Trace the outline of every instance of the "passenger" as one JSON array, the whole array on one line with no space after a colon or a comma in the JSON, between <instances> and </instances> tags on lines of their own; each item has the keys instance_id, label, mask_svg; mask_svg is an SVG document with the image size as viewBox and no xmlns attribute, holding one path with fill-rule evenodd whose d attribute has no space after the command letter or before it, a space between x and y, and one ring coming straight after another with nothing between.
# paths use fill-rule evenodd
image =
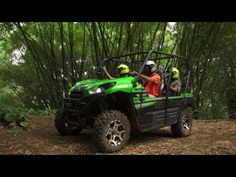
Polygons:
<instances>
[{"instance_id":1,"label":"passenger","mask_svg":"<svg viewBox=\"0 0 236 177\"><path fill-rule=\"evenodd\" d=\"M180 93L181 87L181 83L179 77L179 70L177 68L173 67L171 70L171 76L170 87L170 91L176 95L179 95Z\"/></svg>"}]
</instances>

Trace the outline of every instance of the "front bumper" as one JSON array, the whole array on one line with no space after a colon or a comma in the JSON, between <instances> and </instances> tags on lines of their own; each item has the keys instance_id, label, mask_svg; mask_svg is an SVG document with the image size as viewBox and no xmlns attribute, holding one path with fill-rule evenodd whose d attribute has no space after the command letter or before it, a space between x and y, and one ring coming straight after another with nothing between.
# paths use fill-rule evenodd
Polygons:
<instances>
[{"instance_id":1,"label":"front bumper","mask_svg":"<svg viewBox=\"0 0 236 177\"><path fill-rule=\"evenodd\" d=\"M72 99L70 96L66 97L63 98L63 110L67 112L82 113L88 113L92 111L91 109L96 103L99 100L105 96L107 96L103 93L96 93L98 94L93 94L80 97L81 98L76 98L72 97Z\"/></svg>"}]
</instances>

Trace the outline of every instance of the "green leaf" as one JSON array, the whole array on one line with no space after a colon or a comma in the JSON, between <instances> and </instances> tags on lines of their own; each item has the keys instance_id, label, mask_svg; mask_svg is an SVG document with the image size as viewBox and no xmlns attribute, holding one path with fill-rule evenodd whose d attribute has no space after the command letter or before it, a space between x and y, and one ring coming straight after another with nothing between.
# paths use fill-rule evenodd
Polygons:
<instances>
[{"instance_id":1,"label":"green leaf","mask_svg":"<svg viewBox=\"0 0 236 177\"><path fill-rule=\"evenodd\" d=\"M25 128L29 126L29 121L22 121L21 123L20 121L20 126L21 126Z\"/></svg>"}]
</instances>

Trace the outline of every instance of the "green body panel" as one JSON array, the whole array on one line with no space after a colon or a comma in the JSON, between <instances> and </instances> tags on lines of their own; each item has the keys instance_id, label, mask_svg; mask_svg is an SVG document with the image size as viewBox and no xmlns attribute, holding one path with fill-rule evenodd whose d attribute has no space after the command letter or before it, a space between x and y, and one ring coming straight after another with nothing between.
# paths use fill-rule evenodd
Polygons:
<instances>
[{"instance_id":1,"label":"green body panel","mask_svg":"<svg viewBox=\"0 0 236 177\"><path fill-rule=\"evenodd\" d=\"M192 93L186 92L187 93L182 93L181 96L188 98L192 98L193 96L193 94Z\"/></svg>"},{"instance_id":2,"label":"green body panel","mask_svg":"<svg viewBox=\"0 0 236 177\"><path fill-rule=\"evenodd\" d=\"M72 90L77 89L84 87L89 87L93 85L95 83L97 83L101 80L93 79L89 79L87 80L79 81L69 89L69 94L70 94Z\"/></svg>"},{"instance_id":3,"label":"green body panel","mask_svg":"<svg viewBox=\"0 0 236 177\"><path fill-rule=\"evenodd\" d=\"M136 109L140 109L141 101L140 96L140 92L146 93L145 92L145 90L141 83L136 82L136 84L134 84L135 82L135 78L133 77L120 77L122 78L101 80L95 79L90 79L77 82L74 86L69 89L69 95L73 89L77 89L82 88L84 89L84 93L89 94L89 91L99 87L103 84L111 83L115 83L114 85L107 89L105 91L106 94L111 94L116 92L120 92L131 93L133 98L133 102ZM147 94L146 96L142 96L145 101L146 102L142 102L142 108L150 106L154 104L158 101L162 100L167 98L165 96L159 97L149 97ZM192 98L194 94L190 93L183 93L179 96L174 96L168 97L168 99L173 100L173 99Z\"/></svg>"},{"instance_id":4,"label":"green body panel","mask_svg":"<svg viewBox=\"0 0 236 177\"><path fill-rule=\"evenodd\" d=\"M82 88L84 88L84 92L87 93L89 93L89 91L95 89L95 88L99 88L100 85L108 83L114 83L116 84L112 87L104 91L108 94L109 94L120 91L128 93L130 93L133 88L133 83L135 80L135 78L133 77L121 77L123 78L101 80L95 79L90 79L77 82L76 84L69 89L69 94L70 94L72 90Z\"/></svg>"},{"instance_id":5,"label":"green body panel","mask_svg":"<svg viewBox=\"0 0 236 177\"><path fill-rule=\"evenodd\" d=\"M112 87L106 90L106 93L109 94L120 91L128 93L130 93L133 88L133 83L135 80L135 78L133 77L123 77L121 78L110 80L112 82L116 82L116 84Z\"/></svg>"},{"instance_id":6,"label":"green body panel","mask_svg":"<svg viewBox=\"0 0 236 177\"><path fill-rule=\"evenodd\" d=\"M151 106L155 104L156 104L157 101L165 100L166 98L165 96L159 97L153 97L145 96L142 98L146 101L142 102L142 107L139 105L141 105L140 96L136 95L138 96L133 97L133 102L135 106L136 109L138 109ZM179 96L171 96L167 98L170 100L181 99L185 98L190 99L193 97L192 93L183 93Z\"/></svg>"},{"instance_id":7,"label":"green body panel","mask_svg":"<svg viewBox=\"0 0 236 177\"><path fill-rule=\"evenodd\" d=\"M134 100L134 105L137 110L143 108L151 106L155 104L157 104L155 103L159 100L163 100L164 98L163 97L159 99L153 99L149 101L151 102L146 102L146 99L144 103L143 101L142 105L141 103L138 99L138 101Z\"/></svg>"}]
</instances>

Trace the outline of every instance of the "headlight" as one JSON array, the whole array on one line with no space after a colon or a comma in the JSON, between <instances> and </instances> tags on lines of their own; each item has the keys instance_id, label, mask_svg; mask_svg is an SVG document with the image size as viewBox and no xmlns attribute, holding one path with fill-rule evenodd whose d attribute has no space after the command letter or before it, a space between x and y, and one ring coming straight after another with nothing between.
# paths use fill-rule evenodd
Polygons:
<instances>
[{"instance_id":1,"label":"headlight","mask_svg":"<svg viewBox=\"0 0 236 177\"><path fill-rule=\"evenodd\" d=\"M97 87L89 91L89 94L101 93L108 89L112 87L117 83L113 82L111 83L107 83L100 85Z\"/></svg>"},{"instance_id":2,"label":"headlight","mask_svg":"<svg viewBox=\"0 0 236 177\"><path fill-rule=\"evenodd\" d=\"M89 91L89 94L100 93L105 90L101 89L103 88L97 87L99 88L96 88L92 90Z\"/></svg>"}]
</instances>

